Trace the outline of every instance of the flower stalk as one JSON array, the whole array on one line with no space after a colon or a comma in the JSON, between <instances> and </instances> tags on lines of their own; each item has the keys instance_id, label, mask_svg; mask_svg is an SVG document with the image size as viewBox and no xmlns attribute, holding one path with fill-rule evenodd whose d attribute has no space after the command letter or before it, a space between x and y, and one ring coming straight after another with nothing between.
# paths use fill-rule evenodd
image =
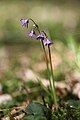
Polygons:
<instances>
[{"instance_id":1,"label":"flower stalk","mask_svg":"<svg viewBox=\"0 0 80 120\"><path fill-rule=\"evenodd\" d=\"M49 79L50 73L49 69L48 60L45 48L43 41L41 41L43 50L44 52L45 60L47 68L48 79Z\"/></svg>"},{"instance_id":2,"label":"flower stalk","mask_svg":"<svg viewBox=\"0 0 80 120\"><path fill-rule=\"evenodd\" d=\"M57 104L56 94L55 91L54 78L53 70L51 57L51 52L49 44L48 46L49 57L50 63L51 75L50 82L52 95L54 100L55 107L57 108L58 105Z\"/></svg>"},{"instance_id":3,"label":"flower stalk","mask_svg":"<svg viewBox=\"0 0 80 120\"><path fill-rule=\"evenodd\" d=\"M44 31L40 31L39 27L38 26L34 20L30 18L26 20L22 19L20 20L23 25L23 26L28 28L29 21L32 21L34 25L32 26L36 27L39 34L40 35L36 36L36 33L34 29L32 29L32 30L29 34L30 37L36 37L36 40L40 40L42 48L44 53L45 59L47 70L48 77L50 84L50 90L52 90L48 92L51 93L47 95L51 95L51 98L54 103L56 108L57 108L57 103L55 91L54 78L53 70L52 65L51 54L50 45L54 44L53 43L53 42L49 40L47 35ZM46 45L48 47L49 61L48 63L47 52L45 48L45 47ZM49 69L49 65L50 63L50 67Z\"/></svg>"}]
</instances>

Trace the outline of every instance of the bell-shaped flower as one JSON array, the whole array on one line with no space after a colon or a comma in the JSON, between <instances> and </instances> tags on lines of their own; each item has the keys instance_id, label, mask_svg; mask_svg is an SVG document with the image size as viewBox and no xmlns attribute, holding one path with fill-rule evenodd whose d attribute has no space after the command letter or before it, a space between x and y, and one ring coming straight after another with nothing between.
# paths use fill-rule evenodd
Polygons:
<instances>
[{"instance_id":1,"label":"bell-shaped flower","mask_svg":"<svg viewBox=\"0 0 80 120\"><path fill-rule=\"evenodd\" d=\"M47 38L44 42L44 46L50 45L54 43L48 39Z\"/></svg>"},{"instance_id":2,"label":"bell-shaped flower","mask_svg":"<svg viewBox=\"0 0 80 120\"><path fill-rule=\"evenodd\" d=\"M20 20L23 26L28 28L29 19L27 20L22 19Z\"/></svg>"},{"instance_id":3,"label":"bell-shaped flower","mask_svg":"<svg viewBox=\"0 0 80 120\"><path fill-rule=\"evenodd\" d=\"M39 34L36 38L38 40L44 40L44 35L43 34Z\"/></svg>"},{"instance_id":4,"label":"bell-shaped flower","mask_svg":"<svg viewBox=\"0 0 80 120\"><path fill-rule=\"evenodd\" d=\"M30 37L35 37L36 35L35 31L33 29L29 34Z\"/></svg>"}]
</instances>

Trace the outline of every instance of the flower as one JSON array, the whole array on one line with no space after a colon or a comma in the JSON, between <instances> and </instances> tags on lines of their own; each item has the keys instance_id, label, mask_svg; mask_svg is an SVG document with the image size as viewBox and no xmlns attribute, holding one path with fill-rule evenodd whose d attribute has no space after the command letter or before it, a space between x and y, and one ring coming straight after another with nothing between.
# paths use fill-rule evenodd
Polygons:
<instances>
[{"instance_id":1,"label":"flower","mask_svg":"<svg viewBox=\"0 0 80 120\"><path fill-rule=\"evenodd\" d=\"M35 31L33 29L29 34L30 37L35 37L36 35Z\"/></svg>"},{"instance_id":2,"label":"flower","mask_svg":"<svg viewBox=\"0 0 80 120\"><path fill-rule=\"evenodd\" d=\"M53 42L48 39L46 39L45 43L44 41L44 46L53 44Z\"/></svg>"},{"instance_id":3,"label":"flower","mask_svg":"<svg viewBox=\"0 0 80 120\"><path fill-rule=\"evenodd\" d=\"M20 20L23 25L23 26L28 28L29 19L27 20L22 19Z\"/></svg>"},{"instance_id":4,"label":"flower","mask_svg":"<svg viewBox=\"0 0 80 120\"><path fill-rule=\"evenodd\" d=\"M44 40L44 35L43 34L39 34L36 38L38 41L39 39Z\"/></svg>"}]
</instances>

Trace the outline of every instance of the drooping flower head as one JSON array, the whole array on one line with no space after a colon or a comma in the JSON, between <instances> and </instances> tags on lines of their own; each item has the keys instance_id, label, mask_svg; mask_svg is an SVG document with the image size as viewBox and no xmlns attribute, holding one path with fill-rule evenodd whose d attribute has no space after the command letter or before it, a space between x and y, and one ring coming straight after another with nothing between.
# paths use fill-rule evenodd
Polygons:
<instances>
[{"instance_id":1,"label":"drooping flower head","mask_svg":"<svg viewBox=\"0 0 80 120\"><path fill-rule=\"evenodd\" d=\"M29 34L30 37L35 37L36 35L35 31L33 29Z\"/></svg>"},{"instance_id":2,"label":"drooping flower head","mask_svg":"<svg viewBox=\"0 0 80 120\"><path fill-rule=\"evenodd\" d=\"M45 43L44 41L44 46L50 45L54 43L48 39L46 39Z\"/></svg>"},{"instance_id":3,"label":"drooping flower head","mask_svg":"<svg viewBox=\"0 0 80 120\"><path fill-rule=\"evenodd\" d=\"M20 20L23 26L28 28L29 19L27 20L22 19Z\"/></svg>"},{"instance_id":4,"label":"drooping flower head","mask_svg":"<svg viewBox=\"0 0 80 120\"><path fill-rule=\"evenodd\" d=\"M37 40L41 40L39 39L44 40L44 35L42 33L40 34L36 37Z\"/></svg>"}]
</instances>

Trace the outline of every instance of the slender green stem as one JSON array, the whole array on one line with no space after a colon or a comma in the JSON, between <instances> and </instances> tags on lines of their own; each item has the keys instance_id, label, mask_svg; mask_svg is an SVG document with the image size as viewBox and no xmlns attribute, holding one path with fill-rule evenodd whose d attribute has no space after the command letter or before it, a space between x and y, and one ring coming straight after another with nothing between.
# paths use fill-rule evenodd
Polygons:
<instances>
[{"instance_id":1,"label":"slender green stem","mask_svg":"<svg viewBox=\"0 0 80 120\"><path fill-rule=\"evenodd\" d=\"M49 57L51 70L51 74L53 79L53 86L54 84L54 77L53 70L51 57L51 53L50 46L48 45Z\"/></svg>"},{"instance_id":2,"label":"slender green stem","mask_svg":"<svg viewBox=\"0 0 80 120\"><path fill-rule=\"evenodd\" d=\"M50 65L51 71L49 68L48 60L47 55L43 41L44 40L39 41L41 42L41 45L44 52L45 60L47 68L47 72L50 84L50 87L52 95L51 96L54 101L55 106L57 109L57 103L55 91L54 80L53 70L52 67L51 54L49 45L48 44L49 57L50 61ZM35 25L35 26L37 29L40 35L41 32L44 33L45 37L47 38L48 37L44 31L40 31L38 26L33 19L29 18L29 20L31 20Z\"/></svg>"},{"instance_id":3,"label":"slender green stem","mask_svg":"<svg viewBox=\"0 0 80 120\"><path fill-rule=\"evenodd\" d=\"M41 46L44 52L45 59L47 68L48 79L49 79L50 73L49 71L48 60L45 48L43 41L44 40L39 41L41 42ZM38 25L31 19L29 20L32 20L32 21L36 26L39 33L40 34L41 33L39 28ZM44 33L46 36L45 32ZM42 32L43 32L43 31L42 30Z\"/></svg>"},{"instance_id":4,"label":"slender green stem","mask_svg":"<svg viewBox=\"0 0 80 120\"><path fill-rule=\"evenodd\" d=\"M48 64L48 60L45 48L42 40L41 39L42 46L44 53L46 64L47 68L48 80L50 77L50 72Z\"/></svg>"},{"instance_id":5,"label":"slender green stem","mask_svg":"<svg viewBox=\"0 0 80 120\"><path fill-rule=\"evenodd\" d=\"M45 59L47 68L48 80L50 77L50 73L48 64L48 60L45 48L43 41L41 39L40 43L41 41L41 46L44 52ZM40 35L41 32L43 32L44 33L46 37L47 37L46 33L43 31L41 31L40 30L38 26L34 20L30 18L28 19L31 20L35 25L35 26L37 29Z\"/></svg>"},{"instance_id":6,"label":"slender green stem","mask_svg":"<svg viewBox=\"0 0 80 120\"><path fill-rule=\"evenodd\" d=\"M30 18L28 19L31 20L38 29L38 26L34 20Z\"/></svg>"},{"instance_id":7,"label":"slender green stem","mask_svg":"<svg viewBox=\"0 0 80 120\"><path fill-rule=\"evenodd\" d=\"M51 88L52 92L51 90L53 97L55 106L57 109L57 103L55 91L54 78L53 70L52 65L51 55L50 46L48 44L49 57L50 63L51 73L51 77L50 82Z\"/></svg>"}]
</instances>

